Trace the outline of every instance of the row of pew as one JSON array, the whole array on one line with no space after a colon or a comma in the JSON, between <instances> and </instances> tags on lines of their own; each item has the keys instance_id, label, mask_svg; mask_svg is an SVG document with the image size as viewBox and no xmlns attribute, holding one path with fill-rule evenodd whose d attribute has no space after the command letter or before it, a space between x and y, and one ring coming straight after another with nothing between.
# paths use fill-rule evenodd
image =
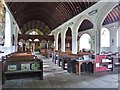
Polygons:
<instances>
[{"instance_id":1,"label":"row of pew","mask_svg":"<svg viewBox=\"0 0 120 90\"><path fill-rule=\"evenodd\" d=\"M52 61L64 70L66 70L70 73L75 73L80 75L82 71L83 72L87 72L94 73L94 68L95 66L94 59L87 60L77 61L78 58L84 55L90 55L90 56L93 54L89 53L83 53L75 54L71 54L71 52L54 52L52 59Z\"/></svg>"},{"instance_id":2,"label":"row of pew","mask_svg":"<svg viewBox=\"0 0 120 90\"><path fill-rule=\"evenodd\" d=\"M70 73L75 73L79 75L83 72L91 73L95 73L103 71L114 71L115 68L114 68L117 63L119 66L120 60L120 59L118 55L112 56L114 55L94 55L90 53L86 53L86 52L75 54L71 54L71 52L54 52L52 56L52 61L64 70L66 70ZM90 58L86 60L82 59L84 60L79 60L79 58L85 56L85 55L90 57Z\"/></svg>"}]
</instances>

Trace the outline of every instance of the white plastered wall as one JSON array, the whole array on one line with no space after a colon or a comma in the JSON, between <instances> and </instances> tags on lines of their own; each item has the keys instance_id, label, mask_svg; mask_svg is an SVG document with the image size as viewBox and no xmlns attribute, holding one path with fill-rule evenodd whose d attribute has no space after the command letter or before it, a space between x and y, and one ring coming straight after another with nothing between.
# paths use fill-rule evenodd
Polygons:
<instances>
[{"instance_id":1,"label":"white plastered wall","mask_svg":"<svg viewBox=\"0 0 120 90\"><path fill-rule=\"evenodd\" d=\"M10 39L9 45L4 44L6 45L2 46L0 46L0 50L4 52L5 53L0 53L0 58L5 55L9 54L13 52L16 52L17 50L17 43L18 33L21 33L19 28L17 24L9 10L5 3L4 3L7 13L8 12L10 19L10 23L11 21L10 26L10 30L9 35L10 33L9 41ZM14 42L13 40L13 33L14 35ZM9 40L5 40L5 44L7 41ZM12 45L12 43L13 41L14 43L14 45ZM8 26L6 25L5 25L6 27ZM6 35L5 37L7 37Z\"/></svg>"}]
</instances>

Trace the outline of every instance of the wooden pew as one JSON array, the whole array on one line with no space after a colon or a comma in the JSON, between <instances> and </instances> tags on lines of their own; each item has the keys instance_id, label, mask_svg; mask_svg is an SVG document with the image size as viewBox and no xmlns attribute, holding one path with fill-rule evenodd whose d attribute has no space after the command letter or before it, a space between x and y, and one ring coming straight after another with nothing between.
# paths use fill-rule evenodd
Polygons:
<instances>
[{"instance_id":1,"label":"wooden pew","mask_svg":"<svg viewBox=\"0 0 120 90\"><path fill-rule=\"evenodd\" d=\"M73 73L77 72L76 73L80 75L81 71L81 69L82 65L87 63L88 64L89 62L90 65L93 64L93 67L90 68L94 68L93 69L89 71L94 73L95 60L93 59L80 61L76 61L76 59L84 55L84 54L87 55L93 55L89 53L85 53L73 54L71 54L65 53L61 55L60 57L62 60L62 66L63 70L67 69L68 72L75 72ZM67 68L65 68L65 64L67 64ZM77 71L75 71L75 70L76 70Z\"/></svg>"},{"instance_id":2,"label":"wooden pew","mask_svg":"<svg viewBox=\"0 0 120 90\"><path fill-rule=\"evenodd\" d=\"M58 55L58 59L57 57L58 63L57 61L58 66L61 66L60 63L66 63L64 62L65 60L63 62L64 57L68 56L67 55L71 54L71 51L67 51L65 52L59 52Z\"/></svg>"},{"instance_id":3,"label":"wooden pew","mask_svg":"<svg viewBox=\"0 0 120 90\"><path fill-rule=\"evenodd\" d=\"M10 55L10 57L3 57L2 60L2 84L4 84L6 80L16 79L25 78L39 77L42 81L43 78L43 61L37 58L34 58L33 55L29 55L31 56L27 55L26 56L24 55L19 55L21 56L17 55L12 55L14 54ZM37 69L32 68L33 64L38 64L39 66L39 68ZM10 66L11 68L12 69L13 67L13 70L11 70L10 71ZM22 68L25 68L25 70L22 70ZM26 70L26 65L28 65L27 68ZM25 65L25 67L22 66Z\"/></svg>"}]
</instances>

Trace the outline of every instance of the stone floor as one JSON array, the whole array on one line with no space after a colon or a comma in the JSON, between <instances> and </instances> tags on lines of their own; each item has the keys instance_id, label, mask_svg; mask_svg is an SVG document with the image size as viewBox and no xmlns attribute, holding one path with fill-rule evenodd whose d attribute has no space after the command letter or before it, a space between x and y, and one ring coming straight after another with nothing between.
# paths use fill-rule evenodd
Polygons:
<instances>
[{"instance_id":1,"label":"stone floor","mask_svg":"<svg viewBox=\"0 0 120 90\"><path fill-rule=\"evenodd\" d=\"M44 63L43 65L44 69L44 74L43 72L44 78L43 80L40 80L37 78L22 79L10 80L6 81L5 85L3 85L3 90L7 90L6 88L10 89L11 88L17 89L18 87L21 90L24 88L26 90L30 90L30 88L33 88L34 90L38 89L40 90L44 88L48 89L52 89L53 90L57 88L83 88L79 90L81 90L85 88L90 89L91 87L91 90L96 88L96 90L98 90L98 88L105 88L109 90L113 89L114 88L118 88L119 84L117 83L120 82L120 80L118 80L119 74L115 72L103 72L94 74L82 73L82 75L77 75L73 73L68 73L67 71L63 70L59 67L53 63L51 57L50 59L46 59L45 57L38 55L38 58L42 58Z\"/></svg>"}]
</instances>

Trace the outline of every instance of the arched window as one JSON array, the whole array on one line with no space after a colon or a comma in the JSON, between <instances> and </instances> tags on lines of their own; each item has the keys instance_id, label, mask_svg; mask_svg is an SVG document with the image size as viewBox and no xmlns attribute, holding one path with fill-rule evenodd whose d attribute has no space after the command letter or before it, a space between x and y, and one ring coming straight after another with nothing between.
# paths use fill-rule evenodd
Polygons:
<instances>
[{"instance_id":1,"label":"arched window","mask_svg":"<svg viewBox=\"0 0 120 90\"><path fill-rule=\"evenodd\" d=\"M89 34L86 33L84 34L80 37L80 50L85 49L91 49L91 43L90 45L91 38Z\"/></svg>"},{"instance_id":2,"label":"arched window","mask_svg":"<svg viewBox=\"0 0 120 90\"><path fill-rule=\"evenodd\" d=\"M33 31L28 34L30 35L37 35L39 34L35 31Z\"/></svg>"},{"instance_id":3,"label":"arched window","mask_svg":"<svg viewBox=\"0 0 120 90\"><path fill-rule=\"evenodd\" d=\"M108 29L106 28L102 28L101 33L101 47L110 47L110 33Z\"/></svg>"},{"instance_id":4,"label":"arched window","mask_svg":"<svg viewBox=\"0 0 120 90\"><path fill-rule=\"evenodd\" d=\"M35 38L37 39L34 39L35 42L39 42L39 39Z\"/></svg>"},{"instance_id":5,"label":"arched window","mask_svg":"<svg viewBox=\"0 0 120 90\"><path fill-rule=\"evenodd\" d=\"M29 30L25 32L25 34L34 35L44 35L44 33L38 29L29 29Z\"/></svg>"}]
</instances>

